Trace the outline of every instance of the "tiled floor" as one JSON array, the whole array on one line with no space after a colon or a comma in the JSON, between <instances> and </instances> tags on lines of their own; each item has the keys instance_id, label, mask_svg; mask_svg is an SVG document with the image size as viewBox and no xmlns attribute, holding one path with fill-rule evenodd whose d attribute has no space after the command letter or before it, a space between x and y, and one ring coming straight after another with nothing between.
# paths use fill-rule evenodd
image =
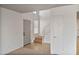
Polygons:
<instances>
[{"instance_id":1,"label":"tiled floor","mask_svg":"<svg viewBox=\"0 0 79 59\"><path fill-rule=\"evenodd\" d=\"M22 48L16 50L8 54L9 55L49 55L50 53L50 46L49 48L50 45L45 43L41 44L35 43L31 43L33 44L29 44L25 46Z\"/></svg>"}]
</instances>

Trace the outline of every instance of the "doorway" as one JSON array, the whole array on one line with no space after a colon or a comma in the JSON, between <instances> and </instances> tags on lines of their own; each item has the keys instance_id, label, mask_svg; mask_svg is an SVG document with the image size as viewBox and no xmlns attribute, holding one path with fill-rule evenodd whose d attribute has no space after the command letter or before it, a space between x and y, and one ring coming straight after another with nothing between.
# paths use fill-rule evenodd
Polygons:
<instances>
[{"instance_id":1,"label":"doorway","mask_svg":"<svg viewBox=\"0 0 79 59\"><path fill-rule=\"evenodd\" d=\"M77 12L77 50L76 54L79 55L79 12Z\"/></svg>"},{"instance_id":2,"label":"doorway","mask_svg":"<svg viewBox=\"0 0 79 59\"><path fill-rule=\"evenodd\" d=\"M24 45L31 43L31 21L29 20L23 20L23 34L24 40L23 41Z\"/></svg>"}]
</instances>

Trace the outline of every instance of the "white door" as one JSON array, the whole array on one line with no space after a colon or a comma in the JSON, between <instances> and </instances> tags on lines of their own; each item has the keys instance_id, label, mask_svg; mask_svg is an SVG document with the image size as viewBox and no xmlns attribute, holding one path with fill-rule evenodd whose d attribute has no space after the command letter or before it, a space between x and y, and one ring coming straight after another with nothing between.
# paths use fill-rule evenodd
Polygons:
<instances>
[{"instance_id":1,"label":"white door","mask_svg":"<svg viewBox=\"0 0 79 59\"><path fill-rule=\"evenodd\" d=\"M24 33L24 45L25 45L31 42L31 21L29 20L24 20L23 24L24 22L23 29L23 33L24 31L23 35Z\"/></svg>"},{"instance_id":2,"label":"white door","mask_svg":"<svg viewBox=\"0 0 79 59\"><path fill-rule=\"evenodd\" d=\"M51 22L51 46L52 44L51 49L51 53L54 54L62 54L63 50L63 17L59 15L52 15Z\"/></svg>"}]
</instances>

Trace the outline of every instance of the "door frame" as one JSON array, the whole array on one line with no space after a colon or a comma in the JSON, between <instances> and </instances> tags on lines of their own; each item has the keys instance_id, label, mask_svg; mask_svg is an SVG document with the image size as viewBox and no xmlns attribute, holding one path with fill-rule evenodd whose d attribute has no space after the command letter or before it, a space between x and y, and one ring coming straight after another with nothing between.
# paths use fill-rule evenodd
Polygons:
<instances>
[{"instance_id":1,"label":"door frame","mask_svg":"<svg viewBox=\"0 0 79 59\"><path fill-rule=\"evenodd\" d=\"M24 43L24 20L26 20L30 21L30 44L31 42L31 36L32 38L31 34L32 35L31 31L32 33L31 28L32 28L31 24L31 20L27 19L23 19L23 48L25 44ZM28 42L28 44L29 44L29 43Z\"/></svg>"}]
</instances>

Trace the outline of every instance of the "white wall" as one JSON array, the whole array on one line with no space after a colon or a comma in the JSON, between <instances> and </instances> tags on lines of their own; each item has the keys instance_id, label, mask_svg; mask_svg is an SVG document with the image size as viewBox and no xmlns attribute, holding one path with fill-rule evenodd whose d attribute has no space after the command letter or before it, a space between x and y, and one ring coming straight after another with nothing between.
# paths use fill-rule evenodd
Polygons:
<instances>
[{"instance_id":1,"label":"white wall","mask_svg":"<svg viewBox=\"0 0 79 59\"><path fill-rule=\"evenodd\" d=\"M11 10L3 8L1 8L1 44L2 54L5 54L10 52L14 50L23 46L23 22L21 14L17 12L15 12Z\"/></svg>"},{"instance_id":2,"label":"white wall","mask_svg":"<svg viewBox=\"0 0 79 59\"><path fill-rule=\"evenodd\" d=\"M22 13L22 18L26 20L32 20L33 18L33 13L31 12L27 13Z\"/></svg>"},{"instance_id":3,"label":"white wall","mask_svg":"<svg viewBox=\"0 0 79 59\"><path fill-rule=\"evenodd\" d=\"M64 50L60 52L63 52L58 54L68 54L66 55L71 54L73 55L76 54L76 47L77 33L77 26L76 19L77 21L76 17L76 13L77 11L76 6L72 5L73 6L65 6L54 8L51 9L51 16L52 20L54 19L52 18L54 14L55 15L59 15L63 17L63 25L62 23L63 27L63 34L62 39L63 37L63 42L60 43L63 43L62 48L60 49ZM54 39L55 38L51 37L51 51L52 55L53 53L54 45L53 47L54 43L53 45ZM51 34L53 33L52 31ZM57 46L59 46L58 44ZM59 21L59 20L58 19L58 21ZM59 43L59 42L58 41L58 43ZM55 52L54 53L55 55Z\"/></svg>"}]
</instances>

